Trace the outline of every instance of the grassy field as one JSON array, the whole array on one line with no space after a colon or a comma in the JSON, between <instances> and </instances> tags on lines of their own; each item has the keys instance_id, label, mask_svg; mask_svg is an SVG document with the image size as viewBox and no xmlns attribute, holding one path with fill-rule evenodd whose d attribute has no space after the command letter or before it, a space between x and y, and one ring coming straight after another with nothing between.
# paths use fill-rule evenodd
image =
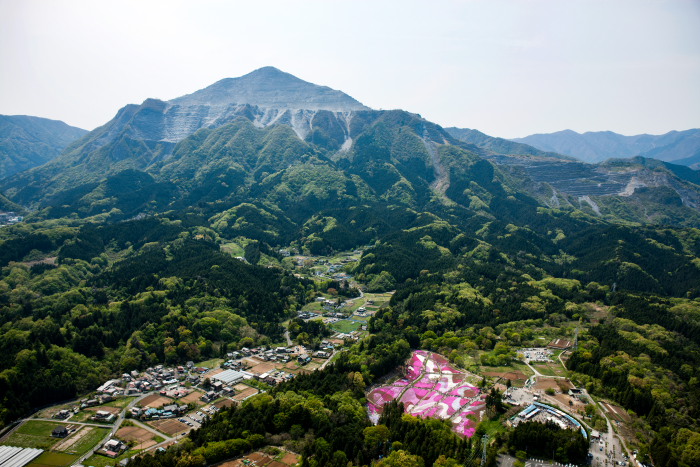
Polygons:
<instances>
[{"instance_id":1,"label":"grassy field","mask_svg":"<svg viewBox=\"0 0 700 467\"><path fill-rule=\"evenodd\" d=\"M244 248L236 242L226 243L221 245L221 249L222 251L230 254L235 257L242 257L244 254Z\"/></svg>"},{"instance_id":2,"label":"grassy field","mask_svg":"<svg viewBox=\"0 0 700 467\"><path fill-rule=\"evenodd\" d=\"M329 325L330 328L338 332L344 333L348 333L358 330L362 324L361 323L348 320L341 320L336 322Z\"/></svg>"},{"instance_id":3,"label":"grassy field","mask_svg":"<svg viewBox=\"0 0 700 467\"><path fill-rule=\"evenodd\" d=\"M83 455L94 447L108 435L110 429L93 427L93 429L74 444L73 444L68 452L77 454L78 455Z\"/></svg>"},{"instance_id":4,"label":"grassy field","mask_svg":"<svg viewBox=\"0 0 700 467\"><path fill-rule=\"evenodd\" d=\"M20 447L35 448L47 450L59 441L57 438L52 438L51 435L53 429L61 424L53 422L39 421L30 420L26 422L11 434L2 444L7 445Z\"/></svg>"},{"instance_id":5,"label":"grassy field","mask_svg":"<svg viewBox=\"0 0 700 467\"><path fill-rule=\"evenodd\" d=\"M566 376L566 371L564 367L557 361L553 363L531 363L532 366L543 375L548 376Z\"/></svg>"},{"instance_id":6,"label":"grassy field","mask_svg":"<svg viewBox=\"0 0 700 467\"><path fill-rule=\"evenodd\" d=\"M104 406L120 408L125 408L129 403L135 399L136 399L135 395L134 397L123 397L107 403L103 404Z\"/></svg>"},{"instance_id":7,"label":"grassy field","mask_svg":"<svg viewBox=\"0 0 700 467\"><path fill-rule=\"evenodd\" d=\"M321 313L325 312L325 311L322 306L321 302L314 301L306 304L303 306L302 311L317 313Z\"/></svg>"},{"instance_id":8,"label":"grassy field","mask_svg":"<svg viewBox=\"0 0 700 467\"><path fill-rule=\"evenodd\" d=\"M200 367L212 369L217 368L224 362L224 359L219 358L215 358L209 360L197 363L195 366Z\"/></svg>"},{"instance_id":9,"label":"grassy field","mask_svg":"<svg viewBox=\"0 0 700 467\"><path fill-rule=\"evenodd\" d=\"M80 456L54 452L44 452L28 465L25 467L62 467L71 465Z\"/></svg>"}]
</instances>

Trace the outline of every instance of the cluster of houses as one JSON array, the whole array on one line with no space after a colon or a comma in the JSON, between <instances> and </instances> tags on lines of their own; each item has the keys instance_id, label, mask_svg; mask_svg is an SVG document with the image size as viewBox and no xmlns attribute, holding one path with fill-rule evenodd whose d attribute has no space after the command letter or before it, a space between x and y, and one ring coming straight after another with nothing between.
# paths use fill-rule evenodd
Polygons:
<instances>
[{"instance_id":1,"label":"cluster of houses","mask_svg":"<svg viewBox=\"0 0 700 467\"><path fill-rule=\"evenodd\" d=\"M153 420L173 418L180 416L186 413L188 409L188 406L183 404L171 404L163 406L161 409L152 408L144 409L138 407L134 407L130 409L132 416L145 420Z\"/></svg>"},{"instance_id":2,"label":"cluster of houses","mask_svg":"<svg viewBox=\"0 0 700 467\"><path fill-rule=\"evenodd\" d=\"M15 212L7 211L0 211L0 226L11 225L23 221L23 216L18 216Z\"/></svg>"}]
</instances>

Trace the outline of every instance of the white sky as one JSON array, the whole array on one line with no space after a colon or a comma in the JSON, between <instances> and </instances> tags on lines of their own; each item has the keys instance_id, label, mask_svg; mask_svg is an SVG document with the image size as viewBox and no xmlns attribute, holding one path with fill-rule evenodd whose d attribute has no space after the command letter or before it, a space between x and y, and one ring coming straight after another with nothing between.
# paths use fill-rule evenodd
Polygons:
<instances>
[{"instance_id":1,"label":"white sky","mask_svg":"<svg viewBox=\"0 0 700 467\"><path fill-rule=\"evenodd\" d=\"M224 77L237 77L269 64L308 81L339 89L375 109L401 108L418 114L440 125L475 128L493 136L514 137L569 128L580 132L610 130L625 134L653 133L700 127L700 1L696 0L550 0L399 1L369 0L192 1L0 0L0 114L25 114L57 119L89 130L106 122L124 105L153 97L166 100L198 90Z\"/></svg>"}]
</instances>

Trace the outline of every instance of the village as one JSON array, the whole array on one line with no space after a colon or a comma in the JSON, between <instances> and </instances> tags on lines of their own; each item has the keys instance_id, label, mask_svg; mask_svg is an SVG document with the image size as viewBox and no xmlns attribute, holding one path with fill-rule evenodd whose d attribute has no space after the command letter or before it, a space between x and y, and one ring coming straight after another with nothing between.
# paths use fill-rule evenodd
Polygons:
<instances>
[{"instance_id":1,"label":"village","mask_svg":"<svg viewBox=\"0 0 700 467\"><path fill-rule=\"evenodd\" d=\"M113 467L126 464L133 455L165 449L185 437L218 411L244 401L298 375L322 369L346 346L366 335L368 320L391 299L392 293L367 293L360 290L358 297L318 296L297 312L296 318L305 321L320 321L332 331L331 336L315 341L313 347L293 343L287 334L287 345L244 347L227 353L225 357L197 363L189 361L179 365L157 365L141 371L133 370L103 383L87 396L75 401L44 409L27 419L0 440L0 459L6 456L11 467L55 467L73 465L79 467ZM503 394L503 401L510 407L500 429L534 420L554 422L561 427L579 430L590 442L589 462L594 467L626 466L630 460L624 445L615 433L627 419L624 409L601 401L595 402L583 388L577 388L566 376L564 360L576 342L556 337L541 347L519 348L512 366L501 369L481 365L466 372L453 367L439 354L416 351L419 360L408 363L402 379L368 390L370 419L376 422L383 403L393 399L402 400L411 414L448 419L460 436L472 436L477 424L486 418L485 389L476 387L482 379ZM359 255L355 252L333 258L291 257L299 270L316 280L327 278L352 280L341 268ZM258 452L228 463L225 467L244 465L295 465L295 453L280 451L275 453ZM501 456L501 465L508 467L515 459Z\"/></svg>"}]
</instances>

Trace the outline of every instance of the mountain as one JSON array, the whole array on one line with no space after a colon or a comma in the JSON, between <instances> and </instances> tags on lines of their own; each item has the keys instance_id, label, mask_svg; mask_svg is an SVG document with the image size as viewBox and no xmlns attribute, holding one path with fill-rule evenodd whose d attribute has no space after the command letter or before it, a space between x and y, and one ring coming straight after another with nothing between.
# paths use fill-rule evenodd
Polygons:
<instances>
[{"instance_id":1,"label":"mountain","mask_svg":"<svg viewBox=\"0 0 700 467\"><path fill-rule=\"evenodd\" d=\"M57 157L67 146L87 133L85 130L67 125L64 122L29 116L14 116L0 115L0 179L43 164Z\"/></svg>"},{"instance_id":2,"label":"mountain","mask_svg":"<svg viewBox=\"0 0 700 467\"><path fill-rule=\"evenodd\" d=\"M143 170L170 157L178 143L201 129L221 127L243 117L257 127L284 125L291 127L300 139L312 141L323 140L324 144L338 148L351 143L350 115L359 112L370 112L368 108L342 92L309 83L271 67L266 67L241 77L222 80L209 87L189 95L168 101L148 99L140 105L130 104L121 109L111 121L87 134L64 152L60 158L36 170L24 173L3 183L3 190L19 203L32 203L39 197L59 191L68 186L74 187L77 182L90 183L125 170Z\"/></svg>"},{"instance_id":3,"label":"mountain","mask_svg":"<svg viewBox=\"0 0 700 467\"><path fill-rule=\"evenodd\" d=\"M571 130L566 130L548 134L537 134L515 139L511 141L530 145L544 151L550 151L568 155L587 162L598 162L612 158L625 158L640 156L698 168L700 167L700 129L691 129L684 131L672 131L663 135L651 135L645 134L633 136L625 136L610 131L600 132L589 132L581 134Z\"/></svg>"},{"instance_id":4,"label":"mountain","mask_svg":"<svg viewBox=\"0 0 700 467\"><path fill-rule=\"evenodd\" d=\"M594 217L614 221L700 226L700 187L693 171L640 159L593 166L522 144L488 136L475 130L443 128L407 111L372 111L342 92L308 83L269 66L238 78L224 79L200 91L169 101L148 99L140 105L127 105L109 122L84 136L50 163L5 179L0 187L11 201L40 210L40 215L54 218L77 214L81 217L106 216L114 220L191 206L206 206L212 215L241 203L266 202L266 211L282 231L264 239L276 244L297 225L324 209L383 204L395 205L417 210L462 210L464 216L504 217L497 201L517 194L529 197L529 202L553 209L581 210ZM270 205L281 211L282 217L270 211Z\"/></svg>"},{"instance_id":5,"label":"mountain","mask_svg":"<svg viewBox=\"0 0 700 467\"><path fill-rule=\"evenodd\" d=\"M238 78L229 78L223 79L201 90L172 100L172 104L187 107L196 105L211 106L226 106L234 104L247 104L264 108L299 110L326 110L336 112L364 110L370 110L354 99L340 91L306 82L292 75L273 67L264 67Z\"/></svg>"},{"instance_id":6,"label":"mountain","mask_svg":"<svg viewBox=\"0 0 700 467\"><path fill-rule=\"evenodd\" d=\"M526 144L516 142L502 138L494 137L485 134L477 130L452 127L449 127L444 130L458 140L468 143L497 154L524 155L529 155L567 159L571 157L561 155L554 152L548 152Z\"/></svg>"}]
</instances>

